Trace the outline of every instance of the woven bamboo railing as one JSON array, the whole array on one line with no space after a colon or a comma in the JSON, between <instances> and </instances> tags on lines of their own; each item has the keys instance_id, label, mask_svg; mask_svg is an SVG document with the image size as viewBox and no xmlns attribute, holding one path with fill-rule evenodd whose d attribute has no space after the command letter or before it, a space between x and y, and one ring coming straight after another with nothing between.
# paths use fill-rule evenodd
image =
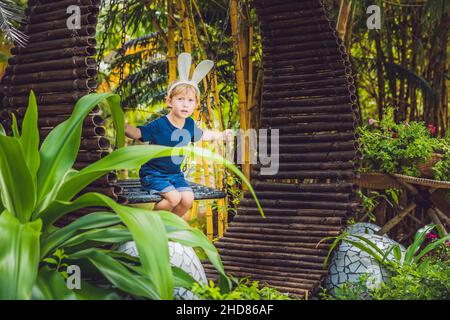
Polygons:
<instances>
[{"instance_id":1,"label":"woven bamboo railing","mask_svg":"<svg viewBox=\"0 0 450 320\"><path fill-rule=\"evenodd\" d=\"M28 16L28 23L22 27L22 31L29 36L29 42L25 48L15 47L11 49L11 56L1 84L1 119L6 128L10 128L10 121L12 112L16 115L20 126L28 101L28 96L31 89L36 93L39 116L38 124L42 141L55 126L69 117L73 109L74 103L83 96L96 90L96 44L95 35L100 0L63 0L59 1L43 0L30 0L26 12ZM104 122L97 108L84 120L80 150L74 168L80 169L107 155L110 150L110 142L105 136ZM120 202L125 202L119 195L123 189L116 184L117 180L115 173L110 173L90 185L85 191L96 191L107 195ZM66 13L66 8L71 5L79 5L81 10L81 30L68 30L66 21L70 14Z\"/></svg>"},{"instance_id":2,"label":"woven bamboo railing","mask_svg":"<svg viewBox=\"0 0 450 320\"><path fill-rule=\"evenodd\" d=\"M359 209L355 200L354 187L349 181L356 176L353 162L359 155L355 130L359 120L357 97L349 59L321 0L299 1L254 0L256 10L261 23L263 51L264 79L261 119L262 128L279 130L279 171L274 176L261 175L262 164L252 166L252 182L267 218L262 219L251 195L246 193L233 220L222 238L215 243L221 255L226 271L236 276L247 276L294 295L302 296L314 294L328 271L322 267L330 242L317 245L323 237L338 235L346 219ZM206 265L208 276L215 280L216 275L212 266Z\"/></svg>"}]
</instances>

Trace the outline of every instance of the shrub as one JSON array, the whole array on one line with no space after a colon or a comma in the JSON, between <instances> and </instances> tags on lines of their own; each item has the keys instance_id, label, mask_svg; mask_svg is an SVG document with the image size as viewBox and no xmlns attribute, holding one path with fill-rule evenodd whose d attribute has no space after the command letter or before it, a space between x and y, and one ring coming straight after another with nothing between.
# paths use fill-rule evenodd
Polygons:
<instances>
[{"instance_id":1,"label":"shrub","mask_svg":"<svg viewBox=\"0 0 450 320\"><path fill-rule=\"evenodd\" d=\"M266 286L260 287L259 281L251 281L247 278L243 278L239 280L235 278L231 278L235 284L235 287L229 292L223 293L219 287L215 286L214 282L210 280L209 284L201 285L195 283L192 289L193 292L203 299L208 300L292 300L287 294L279 293L276 289Z\"/></svg>"},{"instance_id":2,"label":"shrub","mask_svg":"<svg viewBox=\"0 0 450 320\"><path fill-rule=\"evenodd\" d=\"M423 122L413 122L396 124L393 119L393 108L386 110L383 119L379 122L371 121L369 125L364 126L359 129L361 145L361 150L363 157L362 171L377 171L387 173L399 173L414 176L419 176L420 172L418 168L418 164L425 163L430 159L433 152L444 153L444 158L433 166L435 179L446 181L450 179L450 139L447 137L443 139L434 138Z\"/></svg>"}]
</instances>

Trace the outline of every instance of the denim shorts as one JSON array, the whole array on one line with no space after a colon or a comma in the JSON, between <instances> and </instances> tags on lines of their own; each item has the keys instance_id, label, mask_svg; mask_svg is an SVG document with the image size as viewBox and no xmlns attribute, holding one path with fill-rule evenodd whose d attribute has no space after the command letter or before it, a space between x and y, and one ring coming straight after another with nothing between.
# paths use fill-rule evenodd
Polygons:
<instances>
[{"instance_id":1,"label":"denim shorts","mask_svg":"<svg viewBox=\"0 0 450 320\"><path fill-rule=\"evenodd\" d=\"M173 174L162 173L157 171L150 171L145 176L141 176L140 180L141 182L142 188L149 192L151 194L156 194L165 193L174 190L176 190L180 192L185 191L192 191L192 189L186 181L182 172L177 173Z\"/></svg>"}]
</instances>

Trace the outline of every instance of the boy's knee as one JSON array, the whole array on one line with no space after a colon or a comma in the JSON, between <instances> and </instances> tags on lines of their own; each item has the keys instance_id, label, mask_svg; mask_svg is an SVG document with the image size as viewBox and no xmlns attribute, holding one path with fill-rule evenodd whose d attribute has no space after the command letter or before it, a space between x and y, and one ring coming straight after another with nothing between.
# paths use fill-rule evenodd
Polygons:
<instances>
[{"instance_id":1,"label":"boy's knee","mask_svg":"<svg viewBox=\"0 0 450 320\"><path fill-rule=\"evenodd\" d=\"M185 207L189 208L188 209L192 208L194 200L194 194L191 192L183 192L181 200L181 204Z\"/></svg>"},{"instance_id":2,"label":"boy's knee","mask_svg":"<svg viewBox=\"0 0 450 320\"><path fill-rule=\"evenodd\" d=\"M175 207L179 204L182 198L180 193L178 191L174 190L165 194L164 197L168 202L170 206L174 208Z\"/></svg>"}]
</instances>

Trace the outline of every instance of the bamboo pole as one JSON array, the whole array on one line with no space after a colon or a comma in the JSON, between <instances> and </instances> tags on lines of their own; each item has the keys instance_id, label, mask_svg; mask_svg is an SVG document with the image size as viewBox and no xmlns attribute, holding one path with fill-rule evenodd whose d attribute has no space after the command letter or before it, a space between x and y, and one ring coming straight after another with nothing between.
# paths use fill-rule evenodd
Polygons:
<instances>
[{"instance_id":1,"label":"bamboo pole","mask_svg":"<svg viewBox=\"0 0 450 320\"><path fill-rule=\"evenodd\" d=\"M238 0L231 0L230 14L232 34L234 53L235 51L235 65L236 75L238 94L238 100L240 120L240 129L246 131L248 122L247 117L247 98L245 76L245 72L242 55L239 43L238 6ZM248 157L249 155L249 147L248 138L245 144L243 164L243 172L247 179L250 177L250 166Z\"/></svg>"},{"instance_id":2,"label":"bamboo pole","mask_svg":"<svg viewBox=\"0 0 450 320\"><path fill-rule=\"evenodd\" d=\"M248 86L247 93L248 91L247 100L247 108L248 112L247 127L251 128L252 111L253 101L253 88L254 84L253 79L253 53L252 49L253 41L253 25L251 24L249 25L248 48Z\"/></svg>"},{"instance_id":3,"label":"bamboo pole","mask_svg":"<svg viewBox=\"0 0 450 320\"><path fill-rule=\"evenodd\" d=\"M186 7L184 0L176 0L176 3L178 11L179 11L181 28L184 47L185 52L191 53L192 51L192 41L191 36L190 25L187 12Z\"/></svg>"},{"instance_id":4,"label":"bamboo pole","mask_svg":"<svg viewBox=\"0 0 450 320\"><path fill-rule=\"evenodd\" d=\"M176 71L177 73L177 62L176 53L175 46L176 48L175 37L175 25L174 10L174 5L173 0L168 0L168 5L167 3L168 9L168 37L168 59L169 69L168 67L169 73L169 83L175 80L177 76Z\"/></svg>"},{"instance_id":5,"label":"bamboo pole","mask_svg":"<svg viewBox=\"0 0 450 320\"><path fill-rule=\"evenodd\" d=\"M206 204L206 227L207 235L208 239L212 241L213 239L213 231L214 233L213 226L213 214L211 205L209 201ZM210 175L209 168L208 164L204 158L202 156L202 164L204 173L205 185L209 188L211 184L210 181ZM204 143L202 141L202 147L204 147Z\"/></svg>"}]
</instances>

